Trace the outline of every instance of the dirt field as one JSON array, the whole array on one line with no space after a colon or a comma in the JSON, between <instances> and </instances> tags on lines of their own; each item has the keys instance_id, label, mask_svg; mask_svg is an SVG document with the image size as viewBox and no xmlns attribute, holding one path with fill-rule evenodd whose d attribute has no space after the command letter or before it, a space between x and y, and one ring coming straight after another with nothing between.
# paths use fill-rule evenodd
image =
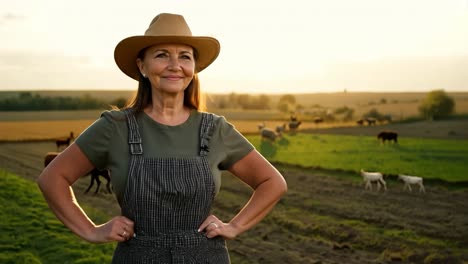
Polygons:
<instances>
[{"instance_id":1,"label":"dirt field","mask_svg":"<svg viewBox=\"0 0 468 264\"><path fill-rule=\"evenodd\" d=\"M441 186L434 185L426 186L427 194L403 192L401 183L388 181L388 192L365 191L358 176L339 172L331 172L277 165L287 179L290 190L271 215L255 228L235 240L228 243L234 263L361 263L468 263L468 209L465 204L468 199L468 190L448 190ZM46 152L56 150L53 142L34 142L32 143L0 143L0 167L34 181L43 167L43 157ZM215 213L223 219L230 219L248 197L248 189L230 176L225 174L222 190L216 202ZM79 180L74 187L77 198L81 203L91 205L111 214L119 214L115 199L102 188L98 195L83 194L89 183L90 178L86 177ZM421 236L429 242L422 247L420 242ZM441 246L430 241L449 241ZM418 238L413 240L411 234L417 234ZM362 223L355 226L348 223Z\"/></svg>"}]
</instances>

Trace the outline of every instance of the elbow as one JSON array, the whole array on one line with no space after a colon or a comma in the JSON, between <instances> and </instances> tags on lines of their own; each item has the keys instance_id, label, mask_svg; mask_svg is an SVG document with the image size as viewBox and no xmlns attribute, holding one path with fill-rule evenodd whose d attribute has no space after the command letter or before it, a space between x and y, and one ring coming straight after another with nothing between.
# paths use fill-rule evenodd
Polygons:
<instances>
[{"instance_id":1,"label":"elbow","mask_svg":"<svg viewBox=\"0 0 468 264\"><path fill-rule=\"evenodd\" d=\"M279 194L279 198L280 198L287 193L288 189L288 187L287 183L283 177L280 177L280 179L278 183L277 189Z\"/></svg>"},{"instance_id":2,"label":"elbow","mask_svg":"<svg viewBox=\"0 0 468 264\"><path fill-rule=\"evenodd\" d=\"M44 195L48 192L53 190L55 188L54 184L58 182L58 179L52 180L51 178L52 176L49 171L48 168L45 168L39 176L36 182L40 190Z\"/></svg>"},{"instance_id":3,"label":"elbow","mask_svg":"<svg viewBox=\"0 0 468 264\"><path fill-rule=\"evenodd\" d=\"M47 181L46 178L45 180L46 176L43 171L39 176L36 183L37 183L38 186L42 193L43 192L46 190Z\"/></svg>"},{"instance_id":4,"label":"elbow","mask_svg":"<svg viewBox=\"0 0 468 264\"><path fill-rule=\"evenodd\" d=\"M287 194L286 193L288 190L288 186L285 180L283 178L282 190L281 195Z\"/></svg>"},{"instance_id":5,"label":"elbow","mask_svg":"<svg viewBox=\"0 0 468 264\"><path fill-rule=\"evenodd\" d=\"M279 199L284 195L285 195L288 190L288 185L286 181L281 172L280 172L276 170L275 176L271 178L272 182L272 186L271 186L275 191Z\"/></svg>"},{"instance_id":6,"label":"elbow","mask_svg":"<svg viewBox=\"0 0 468 264\"><path fill-rule=\"evenodd\" d=\"M275 177L271 177L271 178L259 184L255 187L252 188L256 191L264 192L267 192L270 197L275 197L272 199L278 200L287 192L288 188L287 184L284 178L278 173Z\"/></svg>"}]
</instances>

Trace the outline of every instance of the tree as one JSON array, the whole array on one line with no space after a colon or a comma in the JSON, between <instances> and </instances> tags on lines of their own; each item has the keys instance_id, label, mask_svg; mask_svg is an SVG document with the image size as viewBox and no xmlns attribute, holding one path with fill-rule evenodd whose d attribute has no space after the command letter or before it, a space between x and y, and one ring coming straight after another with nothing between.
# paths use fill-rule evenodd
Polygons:
<instances>
[{"instance_id":1,"label":"tree","mask_svg":"<svg viewBox=\"0 0 468 264\"><path fill-rule=\"evenodd\" d=\"M334 114L341 115L342 115L342 120L345 121L349 121L353 119L354 109L350 108L346 106L342 106L344 107L340 107L336 109L335 108Z\"/></svg>"},{"instance_id":2,"label":"tree","mask_svg":"<svg viewBox=\"0 0 468 264\"><path fill-rule=\"evenodd\" d=\"M283 112L287 112L294 111L295 109L296 100L295 96L290 94L287 94L280 97L277 108L281 111Z\"/></svg>"},{"instance_id":3,"label":"tree","mask_svg":"<svg viewBox=\"0 0 468 264\"><path fill-rule=\"evenodd\" d=\"M363 114L363 118L373 118L378 119L383 115L375 108L370 109L368 112L367 112Z\"/></svg>"},{"instance_id":4,"label":"tree","mask_svg":"<svg viewBox=\"0 0 468 264\"><path fill-rule=\"evenodd\" d=\"M363 114L362 116L364 119L369 118L374 118L378 120L380 122L385 122L383 121L391 122L392 120L392 116L389 114L383 114L379 112L376 108L373 108L368 111L368 112Z\"/></svg>"},{"instance_id":5,"label":"tree","mask_svg":"<svg viewBox=\"0 0 468 264\"><path fill-rule=\"evenodd\" d=\"M262 94L258 96L256 104L258 110L259 109L270 109L270 106L271 102L270 97L264 94Z\"/></svg>"},{"instance_id":6,"label":"tree","mask_svg":"<svg viewBox=\"0 0 468 264\"><path fill-rule=\"evenodd\" d=\"M128 100L126 98L122 97L119 97L117 98L112 101L111 101L110 105L120 108L126 107L124 106L126 105Z\"/></svg>"},{"instance_id":7,"label":"tree","mask_svg":"<svg viewBox=\"0 0 468 264\"><path fill-rule=\"evenodd\" d=\"M296 103L296 100L295 96L290 94L286 94L286 95L281 96L279 100L279 103L287 103L293 105Z\"/></svg>"},{"instance_id":8,"label":"tree","mask_svg":"<svg viewBox=\"0 0 468 264\"><path fill-rule=\"evenodd\" d=\"M249 106L251 102L251 96L247 94L239 94L238 96L237 94L236 101L237 105L241 106L241 108L245 110L245 109L249 109Z\"/></svg>"},{"instance_id":9,"label":"tree","mask_svg":"<svg viewBox=\"0 0 468 264\"><path fill-rule=\"evenodd\" d=\"M423 117L430 120L443 118L448 116L454 112L455 104L454 100L446 94L444 90L434 90L428 93L424 99L419 106L419 111Z\"/></svg>"}]
</instances>

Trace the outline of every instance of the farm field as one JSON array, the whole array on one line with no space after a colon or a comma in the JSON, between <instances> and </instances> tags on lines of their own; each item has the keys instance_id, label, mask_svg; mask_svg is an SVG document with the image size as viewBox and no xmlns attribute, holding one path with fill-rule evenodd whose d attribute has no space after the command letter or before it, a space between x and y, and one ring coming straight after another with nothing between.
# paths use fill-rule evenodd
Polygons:
<instances>
[{"instance_id":1,"label":"farm field","mask_svg":"<svg viewBox=\"0 0 468 264\"><path fill-rule=\"evenodd\" d=\"M463 120L455 120L431 122L423 121L405 124L390 124L378 126L364 127L357 127L352 123L334 123L317 125L312 122L304 122L301 125L301 131L305 131L309 133L322 134L361 135L372 136L377 135L379 131L386 129L398 131L401 136L406 137L447 139L457 139L468 140L468 119ZM72 130L75 135L79 135L85 129L95 121L95 119L79 119L77 120L64 120L10 121L0 121L0 142L10 141L53 140L53 139L68 136ZM258 124L264 121L260 120L228 120L242 133L248 135L258 135ZM266 125L272 128L284 124L284 121L266 121Z\"/></svg>"},{"instance_id":2,"label":"farm field","mask_svg":"<svg viewBox=\"0 0 468 264\"><path fill-rule=\"evenodd\" d=\"M426 179L438 179L450 182L468 182L468 140L454 140L407 138L400 139L397 144L388 142L383 144L373 136L333 135L328 134L299 133L291 135L285 135L274 142L262 139L257 135L247 137L265 157L272 161L307 167L317 167L334 170L343 170L358 173L362 168L366 171L379 171L386 175L391 175L395 177L399 174L414 175L422 176Z\"/></svg>"},{"instance_id":3,"label":"farm field","mask_svg":"<svg viewBox=\"0 0 468 264\"><path fill-rule=\"evenodd\" d=\"M88 110L86 111L43 111L9 112L0 112L0 142L11 141L46 140L50 140L60 137L67 137L72 130L76 136L78 135L98 118L103 110ZM328 122L320 124L316 124L310 121L304 121L300 127L300 131L306 131L310 133L356 135L362 135L375 136L382 129L398 131L401 136L406 137L450 139L468 139L468 118L461 119L438 121L437 122L423 121L408 123L393 123L376 126L366 126L358 127L354 121L348 122ZM225 116L238 130L244 134L258 134L258 125L262 123L271 128L285 124L290 117L286 115L278 115L277 113L268 111L240 111L228 112L220 111L216 113Z\"/></svg>"},{"instance_id":4,"label":"farm field","mask_svg":"<svg viewBox=\"0 0 468 264\"><path fill-rule=\"evenodd\" d=\"M402 183L388 178L388 192L366 191L360 178L356 173L344 170L326 170L287 165L275 163L288 182L289 191L271 214L255 228L242 235L238 239L228 242L233 263L360 263L466 263L468 259L468 210L465 205L468 198L468 188L447 188L437 182L426 182L426 194L419 194L416 190L411 193L404 191ZM46 152L55 150L55 144L51 140L41 142L10 142L0 143L0 167L34 182L43 167L43 157ZM230 219L248 198L249 189L229 174L225 172L221 191L216 199L214 213L223 219ZM95 208L108 215L118 214L119 210L114 197L102 189L97 195L83 194L89 183L89 177L84 177L73 186L78 200L89 208ZM250 135L254 144L261 144L258 135ZM330 139L321 135L312 134L318 141ZM467 142L464 140L451 140L451 142ZM371 138L368 144L377 139ZM406 143L402 138L401 144Z\"/></svg>"},{"instance_id":5,"label":"farm field","mask_svg":"<svg viewBox=\"0 0 468 264\"><path fill-rule=\"evenodd\" d=\"M35 111L13 112L0 112L0 141L26 141L51 140L60 137L68 136L72 130L75 135L79 135L83 130L94 122L100 115L103 110L84 110L82 111ZM226 116L236 127L241 133L253 133L258 132L258 124L267 119L274 118L278 118L278 114L264 111L252 111L251 115L247 112L218 113ZM321 128L327 128L346 125L352 125L354 124L337 123L320 125ZM305 129L312 129L318 127L312 122L305 122L300 126ZM269 126L283 125L285 121L276 120L264 122ZM248 120L249 115L252 119ZM288 117L284 115L283 119Z\"/></svg>"},{"instance_id":6,"label":"farm field","mask_svg":"<svg viewBox=\"0 0 468 264\"><path fill-rule=\"evenodd\" d=\"M294 135L287 133L275 143L260 140L257 125L264 120L270 128L281 124L285 121L263 119L266 113L258 113L252 118L247 120L240 114L226 116L284 175L288 183L289 191L270 215L255 228L228 243L233 263L321 263L325 264L430 263L468 263L468 209L465 204L468 199L467 177L468 147L468 119L431 122L397 123L378 126L358 127L353 124L314 124L308 121L301 125L300 132ZM0 167L33 183L43 168L43 158L46 152L57 150L53 138L67 136L72 130L77 136L99 116L100 111L66 112L51 112L44 113L20 113L0 115ZM110 216L120 214L116 199L103 188L95 195L83 193L89 184L90 177L82 177L73 187L78 200L97 222L103 222L102 214ZM224 173L222 189L215 201L214 213L224 220L230 219L241 207L248 198L250 190L228 173ZM361 177L356 173L360 168L382 170L389 175L386 179L388 187L387 193L365 190ZM426 194L419 194L416 187L411 194L403 189L403 184L395 180L393 175L403 170L426 176ZM374 136L382 129L399 131L399 145L380 144ZM430 176L444 180L429 180ZM34 226L29 228L40 227L40 220ZM3 241L0 248L7 247Z\"/></svg>"}]
</instances>

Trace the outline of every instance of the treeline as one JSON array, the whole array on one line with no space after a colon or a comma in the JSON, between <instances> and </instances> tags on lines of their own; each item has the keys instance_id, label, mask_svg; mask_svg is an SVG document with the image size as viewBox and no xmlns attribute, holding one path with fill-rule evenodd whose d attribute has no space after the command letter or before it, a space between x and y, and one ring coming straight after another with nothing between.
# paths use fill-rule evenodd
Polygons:
<instances>
[{"instance_id":1,"label":"treeline","mask_svg":"<svg viewBox=\"0 0 468 264\"><path fill-rule=\"evenodd\" d=\"M343 106L333 108L316 104L304 105L299 103L295 95L291 94L287 94L281 95L277 98L263 94L258 95L240 94L232 93L225 95L209 95L206 99L206 105L208 109L231 109L254 110L272 110L284 113L300 113L311 118L321 118L326 121L333 121L337 120L348 121L355 119L355 109L347 106L344 101ZM14 97L8 97L0 100L0 111L28 111L51 110L84 110L107 109L114 105L121 109L126 103L129 98L119 97L109 100L94 97L86 93L80 96L71 97L69 96L42 96L36 93L28 92L20 92ZM425 119L438 119L445 118L453 114L455 109L455 100L442 89L431 91L423 98L418 108L420 116ZM381 120L393 120L390 114L379 113L377 109L371 109L368 113L364 113L360 118L372 117ZM387 99L381 98L378 104L387 104Z\"/></svg>"},{"instance_id":2,"label":"treeline","mask_svg":"<svg viewBox=\"0 0 468 264\"><path fill-rule=\"evenodd\" d=\"M232 93L227 95L209 95L206 104L209 109L232 109L255 110L266 110L271 109L274 107L270 96L262 94L258 95L240 94Z\"/></svg>"},{"instance_id":3,"label":"treeline","mask_svg":"<svg viewBox=\"0 0 468 264\"><path fill-rule=\"evenodd\" d=\"M85 94L81 96L46 96L27 91L29 92L19 92L16 96L0 99L0 111L27 111L50 110L81 110L108 109L112 105L121 108L126 104L128 98L120 97L110 101L95 97L93 97L89 94ZM233 93L229 95L215 96L209 97L206 103L209 109L227 109L262 110L277 109L279 106L272 102L271 98L266 95L261 95L253 96L246 94L237 94ZM288 95L287 104L295 103L294 96ZM279 103L285 107L283 97Z\"/></svg>"},{"instance_id":4,"label":"treeline","mask_svg":"<svg viewBox=\"0 0 468 264\"><path fill-rule=\"evenodd\" d=\"M81 110L104 109L109 108L110 105L114 105L121 106L121 99L115 100L115 102L108 102L94 98L87 94L80 97L61 97L63 96L53 97L42 96L29 92L20 92L17 97L6 98L0 101L0 111L28 111L51 110Z\"/></svg>"}]
</instances>

